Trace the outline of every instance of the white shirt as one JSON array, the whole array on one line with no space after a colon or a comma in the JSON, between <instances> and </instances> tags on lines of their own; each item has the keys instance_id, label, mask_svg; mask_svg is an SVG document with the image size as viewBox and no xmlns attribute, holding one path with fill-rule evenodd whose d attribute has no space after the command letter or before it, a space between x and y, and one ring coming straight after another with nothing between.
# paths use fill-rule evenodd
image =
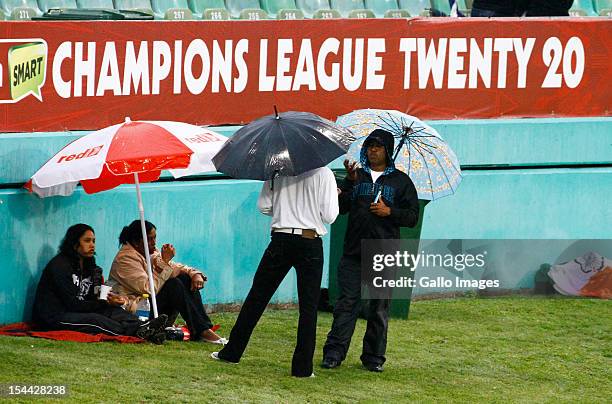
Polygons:
<instances>
[{"instance_id":1,"label":"white shirt","mask_svg":"<svg viewBox=\"0 0 612 404\"><path fill-rule=\"evenodd\" d=\"M272 217L271 229L289 228L314 229L321 236L327 233L324 224L330 224L334 222L339 212L337 188L334 175L328 167L321 167L294 177L277 177L274 181L274 190L270 189L271 181L265 181L261 190L257 204L260 211L264 214Z\"/></svg>"},{"instance_id":2,"label":"white shirt","mask_svg":"<svg viewBox=\"0 0 612 404\"><path fill-rule=\"evenodd\" d=\"M378 178L382 175L384 171L377 171L371 170L371 175L373 183L375 183Z\"/></svg>"}]
</instances>

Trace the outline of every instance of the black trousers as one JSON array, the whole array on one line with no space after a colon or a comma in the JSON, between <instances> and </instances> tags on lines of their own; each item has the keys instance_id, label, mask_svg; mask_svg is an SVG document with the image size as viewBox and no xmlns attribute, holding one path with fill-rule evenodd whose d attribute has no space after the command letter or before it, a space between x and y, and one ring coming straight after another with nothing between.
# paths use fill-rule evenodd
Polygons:
<instances>
[{"instance_id":1,"label":"black trousers","mask_svg":"<svg viewBox=\"0 0 612 404\"><path fill-rule=\"evenodd\" d=\"M77 331L90 334L127 335L133 336L142 323L136 316L126 311L119 307L112 306L108 306L93 312L82 313L78 312L66 312L56 317L53 322L47 325L52 329Z\"/></svg>"},{"instance_id":2,"label":"black trousers","mask_svg":"<svg viewBox=\"0 0 612 404\"><path fill-rule=\"evenodd\" d=\"M359 260L346 257L342 257L338 269L338 282L340 294L334 308L332 328L328 334L323 350L324 358L342 361L346 358L360 309L361 303L361 266ZM370 299L363 302L368 305L366 312L367 316L367 326L363 341L363 348L361 358L363 364L382 365L386 360L385 355L387 342L388 316L390 299Z\"/></svg>"},{"instance_id":3,"label":"black trousers","mask_svg":"<svg viewBox=\"0 0 612 404\"><path fill-rule=\"evenodd\" d=\"M321 238L307 239L295 234L273 233L270 242L260 262L254 277L253 283L230 335L228 344L219 353L220 358L233 362L238 362L245 350L254 329L271 298L290 269L295 267L297 275L297 287L299 303L299 315L297 335L297 341L292 360L292 376L306 377L311 375L313 370L313 359L316 343L317 310L323 266L323 252Z\"/></svg>"},{"instance_id":4,"label":"black trousers","mask_svg":"<svg viewBox=\"0 0 612 404\"><path fill-rule=\"evenodd\" d=\"M171 278L167 280L156 296L158 312L168 315L169 319L176 315L176 311L180 314L186 323L191 335L190 339L195 341L200 339L203 331L210 329L213 325L204 308L199 291L191 291L191 279L189 275L185 274L181 274L175 278Z\"/></svg>"}]
</instances>

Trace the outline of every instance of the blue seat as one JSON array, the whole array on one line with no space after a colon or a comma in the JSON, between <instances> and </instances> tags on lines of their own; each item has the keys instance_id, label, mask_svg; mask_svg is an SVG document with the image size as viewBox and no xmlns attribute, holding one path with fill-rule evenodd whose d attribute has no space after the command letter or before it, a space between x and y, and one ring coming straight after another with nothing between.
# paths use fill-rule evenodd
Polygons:
<instances>
[{"instance_id":1,"label":"blue seat","mask_svg":"<svg viewBox=\"0 0 612 404\"><path fill-rule=\"evenodd\" d=\"M355 10L351 10L348 14L348 18L359 19L376 18L376 17L373 11L368 9L353 9Z\"/></svg>"},{"instance_id":2,"label":"blue seat","mask_svg":"<svg viewBox=\"0 0 612 404\"><path fill-rule=\"evenodd\" d=\"M328 0L296 0L296 6L303 11L305 17L310 18L314 18L313 14L314 15L317 10L328 10L331 8Z\"/></svg>"},{"instance_id":3,"label":"blue seat","mask_svg":"<svg viewBox=\"0 0 612 404\"><path fill-rule=\"evenodd\" d=\"M396 9L398 10L387 10L384 15L385 18L407 18L411 17L408 11L406 10Z\"/></svg>"},{"instance_id":4,"label":"blue seat","mask_svg":"<svg viewBox=\"0 0 612 404\"><path fill-rule=\"evenodd\" d=\"M229 13L227 9L223 8L207 8L209 9L205 9L203 13L201 18L204 20L230 20L231 18Z\"/></svg>"},{"instance_id":5,"label":"blue seat","mask_svg":"<svg viewBox=\"0 0 612 404\"><path fill-rule=\"evenodd\" d=\"M258 0L225 0L226 9L229 11L232 18L240 18L240 14L242 10L249 9L260 9L260 5Z\"/></svg>"},{"instance_id":6,"label":"blue seat","mask_svg":"<svg viewBox=\"0 0 612 404\"><path fill-rule=\"evenodd\" d=\"M277 19L282 20L293 20L304 19L304 13L299 9L281 9L277 14Z\"/></svg>"},{"instance_id":7,"label":"blue seat","mask_svg":"<svg viewBox=\"0 0 612 404\"><path fill-rule=\"evenodd\" d=\"M294 0L260 0L261 8L267 13L270 18L277 18L277 14L282 10L298 10Z\"/></svg>"},{"instance_id":8,"label":"blue seat","mask_svg":"<svg viewBox=\"0 0 612 404\"><path fill-rule=\"evenodd\" d=\"M411 16L428 16L429 14L430 3L429 0L398 0L399 8L405 10L409 12Z\"/></svg>"},{"instance_id":9,"label":"blue seat","mask_svg":"<svg viewBox=\"0 0 612 404\"><path fill-rule=\"evenodd\" d=\"M451 12L450 5L448 0L430 0L430 7L432 11L432 15L438 15L438 13L447 16L449 16Z\"/></svg>"},{"instance_id":10,"label":"blue seat","mask_svg":"<svg viewBox=\"0 0 612 404\"><path fill-rule=\"evenodd\" d=\"M398 5L397 0L365 0L365 8L373 11L376 17L381 18L379 17L384 17L385 13L390 10L397 10L399 9Z\"/></svg>"},{"instance_id":11,"label":"blue seat","mask_svg":"<svg viewBox=\"0 0 612 404\"><path fill-rule=\"evenodd\" d=\"M257 8L250 8L252 9L247 8L242 10L239 15L239 19L244 20L263 20L268 19L268 15L267 14L263 9Z\"/></svg>"},{"instance_id":12,"label":"blue seat","mask_svg":"<svg viewBox=\"0 0 612 404\"><path fill-rule=\"evenodd\" d=\"M320 9L316 11L315 12L312 17L314 19L338 19L342 18L338 10L330 9Z\"/></svg>"},{"instance_id":13,"label":"blue seat","mask_svg":"<svg viewBox=\"0 0 612 404\"><path fill-rule=\"evenodd\" d=\"M176 19L180 20L189 19L193 19L193 15L189 9L189 6L187 0L151 0L151 5L156 19Z\"/></svg>"},{"instance_id":14,"label":"blue seat","mask_svg":"<svg viewBox=\"0 0 612 404\"><path fill-rule=\"evenodd\" d=\"M594 7L597 14L601 16L612 16L612 0L593 0Z\"/></svg>"},{"instance_id":15,"label":"blue seat","mask_svg":"<svg viewBox=\"0 0 612 404\"><path fill-rule=\"evenodd\" d=\"M332 9L338 10L343 17L348 17L348 14L353 10L360 10L365 9L363 0L330 0L330 4Z\"/></svg>"},{"instance_id":16,"label":"blue seat","mask_svg":"<svg viewBox=\"0 0 612 404\"><path fill-rule=\"evenodd\" d=\"M52 8L77 8L76 0L38 0L38 7L43 13L47 11Z\"/></svg>"},{"instance_id":17,"label":"blue seat","mask_svg":"<svg viewBox=\"0 0 612 404\"><path fill-rule=\"evenodd\" d=\"M3 19L20 20L28 20L35 16L38 16L42 14L37 4L36 0L2 0L0 3L0 11L4 17Z\"/></svg>"},{"instance_id":18,"label":"blue seat","mask_svg":"<svg viewBox=\"0 0 612 404\"><path fill-rule=\"evenodd\" d=\"M192 12L195 18L200 19L198 18L203 18L203 14L205 10L210 9L225 9L225 4L224 0L188 0L188 4L189 8Z\"/></svg>"},{"instance_id":19,"label":"blue seat","mask_svg":"<svg viewBox=\"0 0 612 404\"><path fill-rule=\"evenodd\" d=\"M114 5L112 0L76 0L77 7L79 8L102 9L114 9Z\"/></svg>"}]
</instances>

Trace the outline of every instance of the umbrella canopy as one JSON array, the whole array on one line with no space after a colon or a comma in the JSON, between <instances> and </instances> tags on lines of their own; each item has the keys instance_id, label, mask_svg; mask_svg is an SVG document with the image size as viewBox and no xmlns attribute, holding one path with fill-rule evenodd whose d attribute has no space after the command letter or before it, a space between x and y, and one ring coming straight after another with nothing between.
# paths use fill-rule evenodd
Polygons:
<instances>
[{"instance_id":1,"label":"umbrella canopy","mask_svg":"<svg viewBox=\"0 0 612 404\"><path fill-rule=\"evenodd\" d=\"M180 122L160 121L132 121L128 118L125 122L90 133L67 145L41 167L24 186L41 197L57 195L71 195L79 181L87 193L94 193L110 189L122 184L132 183L136 185L137 200L140 217L143 240L147 240L145 225L140 183L158 180L163 169L170 169L174 177L206 171L215 171L210 158L221 148L227 138L210 130ZM158 315L148 244L144 241L144 245L154 316Z\"/></svg>"},{"instance_id":2,"label":"umbrella canopy","mask_svg":"<svg viewBox=\"0 0 612 404\"><path fill-rule=\"evenodd\" d=\"M361 150L365 139L374 129L385 129L395 136L395 149L393 154L396 168L409 175L417 190L419 199L432 200L454 194L462 178L459 162L454 152L437 131L417 118L400 112L391 110L365 109L354 111L338 118L337 123L351 130L358 139L352 144L347 157L358 162L361 160Z\"/></svg>"},{"instance_id":3,"label":"umbrella canopy","mask_svg":"<svg viewBox=\"0 0 612 404\"><path fill-rule=\"evenodd\" d=\"M354 139L350 131L330 121L312 113L291 111L262 117L244 126L233 135L213 159L216 169L234 178L268 180L278 176L295 176L316 168L324 166L345 153Z\"/></svg>"},{"instance_id":4,"label":"umbrella canopy","mask_svg":"<svg viewBox=\"0 0 612 404\"><path fill-rule=\"evenodd\" d=\"M41 167L26 184L26 188L42 197L57 195L71 195L79 181L87 193L94 193L114 188L121 184L134 183L134 173L139 173L139 182L147 182L157 180L164 169L177 169L170 171L175 177L202 172L215 170L210 159L221 147L227 138L210 130L185 123L165 121L131 121L127 118L126 122L108 127L88 134L67 145Z\"/></svg>"}]
</instances>

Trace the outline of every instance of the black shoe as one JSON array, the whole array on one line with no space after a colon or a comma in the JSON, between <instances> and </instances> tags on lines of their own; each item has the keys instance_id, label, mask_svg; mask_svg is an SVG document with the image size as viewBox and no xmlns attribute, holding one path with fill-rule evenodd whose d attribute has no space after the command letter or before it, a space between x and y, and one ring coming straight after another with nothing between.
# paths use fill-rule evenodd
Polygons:
<instances>
[{"instance_id":1,"label":"black shoe","mask_svg":"<svg viewBox=\"0 0 612 404\"><path fill-rule=\"evenodd\" d=\"M327 369L332 369L340 366L341 365L341 361L336 360L329 358L324 358L321 364L321 367Z\"/></svg>"},{"instance_id":2,"label":"black shoe","mask_svg":"<svg viewBox=\"0 0 612 404\"><path fill-rule=\"evenodd\" d=\"M377 373L383 372L383 365L381 364L363 364L364 368L369 371L374 372L379 372Z\"/></svg>"},{"instance_id":3,"label":"black shoe","mask_svg":"<svg viewBox=\"0 0 612 404\"><path fill-rule=\"evenodd\" d=\"M167 320L167 314L160 314L157 318L147 321L140 326L136 332L136 336L140 338L148 340L156 334L163 333L165 338L165 328Z\"/></svg>"},{"instance_id":4,"label":"black shoe","mask_svg":"<svg viewBox=\"0 0 612 404\"><path fill-rule=\"evenodd\" d=\"M166 340L166 336L165 332L157 332L150 337L149 336L148 341L157 345L162 345Z\"/></svg>"}]
</instances>

